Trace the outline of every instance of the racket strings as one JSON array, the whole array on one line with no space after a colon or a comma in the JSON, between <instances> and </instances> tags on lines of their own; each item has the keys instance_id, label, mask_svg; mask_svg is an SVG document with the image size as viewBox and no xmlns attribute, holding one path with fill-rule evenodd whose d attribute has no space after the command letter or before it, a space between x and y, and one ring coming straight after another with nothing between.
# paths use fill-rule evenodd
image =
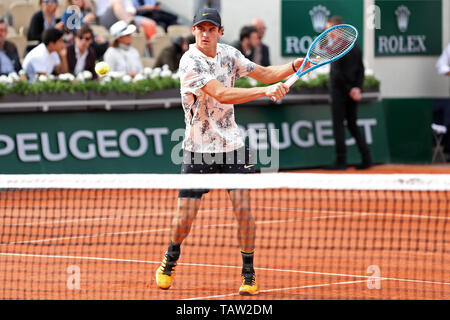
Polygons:
<instances>
[{"instance_id":1,"label":"racket strings","mask_svg":"<svg viewBox=\"0 0 450 320\"><path fill-rule=\"evenodd\" d=\"M348 48L352 46L357 37L357 33L353 28L349 27L343 26L334 29L322 35L311 49L310 54L310 59L317 63L322 63L333 59L345 52Z\"/></svg>"}]
</instances>

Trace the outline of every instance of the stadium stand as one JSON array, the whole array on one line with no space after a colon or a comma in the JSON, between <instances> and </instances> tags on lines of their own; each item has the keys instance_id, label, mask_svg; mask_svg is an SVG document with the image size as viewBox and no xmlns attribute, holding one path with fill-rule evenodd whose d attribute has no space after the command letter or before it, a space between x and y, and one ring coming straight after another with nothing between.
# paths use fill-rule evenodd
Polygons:
<instances>
[{"instance_id":1,"label":"stadium stand","mask_svg":"<svg viewBox=\"0 0 450 320\"><path fill-rule=\"evenodd\" d=\"M35 12L35 7L31 4L26 1L16 1L10 5L9 9L9 13L12 18L12 25L18 34L26 34L28 29L31 18Z\"/></svg>"},{"instance_id":2,"label":"stadium stand","mask_svg":"<svg viewBox=\"0 0 450 320\"><path fill-rule=\"evenodd\" d=\"M160 35L156 34L158 35L153 36L149 43L150 45L150 55L151 57L156 58L165 47L170 44L171 39L169 36L165 35Z\"/></svg>"},{"instance_id":3,"label":"stadium stand","mask_svg":"<svg viewBox=\"0 0 450 320\"><path fill-rule=\"evenodd\" d=\"M142 57L146 55L146 51L147 41L145 34L141 32L139 33L134 32L132 36L133 37L132 46L137 49L139 53L141 56Z\"/></svg>"},{"instance_id":4,"label":"stadium stand","mask_svg":"<svg viewBox=\"0 0 450 320\"><path fill-rule=\"evenodd\" d=\"M104 26L98 25L90 25L91 28L96 36L100 36L105 38L105 39L109 41L111 38L111 36L109 32Z\"/></svg>"},{"instance_id":5,"label":"stadium stand","mask_svg":"<svg viewBox=\"0 0 450 320\"><path fill-rule=\"evenodd\" d=\"M27 45L27 40L25 36L16 34L17 35L10 36L8 33L8 37L7 39L15 44L17 48L20 59L21 57L21 62L23 61L24 53L25 49Z\"/></svg>"},{"instance_id":6,"label":"stadium stand","mask_svg":"<svg viewBox=\"0 0 450 320\"><path fill-rule=\"evenodd\" d=\"M153 68L154 65L156 60L155 58L147 57L141 57L141 61L144 68L148 67Z\"/></svg>"},{"instance_id":7,"label":"stadium stand","mask_svg":"<svg viewBox=\"0 0 450 320\"><path fill-rule=\"evenodd\" d=\"M190 35L191 35L191 29L189 26L181 25L172 25L168 27L167 31L167 35L171 38L177 36L181 36L186 37Z\"/></svg>"},{"instance_id":8,"label":"stadium stand","mask_svg":"<svg viewBox=\"0 0 450 320\"><path fill-rule=\"evenodd\" d=\"M6 14L6 8L4 4L2 3L0 3L0 18L3 18Z\"/></svg>"},{"instance_id":9,"label":"stadium stand","mask_svg":"<svg viewBox=\"0 0 450 320\"><path fill-rule=\"evenodd\" d=\"M8 37L11 37L17 35L17 33L15 29L13 28L15 27L9 26L8 27Z\"/></svg>"}]
</instances>

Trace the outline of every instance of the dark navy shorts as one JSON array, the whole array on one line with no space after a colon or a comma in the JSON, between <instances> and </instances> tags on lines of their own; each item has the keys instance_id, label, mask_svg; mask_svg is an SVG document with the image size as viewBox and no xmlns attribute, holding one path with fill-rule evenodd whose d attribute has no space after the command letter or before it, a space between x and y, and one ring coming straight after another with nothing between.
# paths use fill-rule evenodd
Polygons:
<instances>
[{"instance_id":1,"label":"dark navy shorts","mask_svg":"<svg viewBox=\"0 0 450 320\"><path fill-rule=\"evenodd\" d=\"M197 153L183 150L183 161L181 169L181 174L188 174L193 173L197 174L208 173L225 173L229 174L240 173L255 173L255 158L252 151L246 146L230 152L222 153ZM178 197L181 198L190 198L201 199L202 195L209 192L209 189L180 189Z\"/></svg>"}]
</instances>

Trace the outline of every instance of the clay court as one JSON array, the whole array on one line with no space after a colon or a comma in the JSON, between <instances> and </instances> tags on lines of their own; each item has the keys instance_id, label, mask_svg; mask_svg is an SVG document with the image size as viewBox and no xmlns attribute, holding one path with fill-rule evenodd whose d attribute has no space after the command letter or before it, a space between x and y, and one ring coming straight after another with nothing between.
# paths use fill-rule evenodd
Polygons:
<instances>
[{"instance_id":1,"label":"clay court","mask_svg":"<svg viewBox=\"0 0 450 320\"><path fill-rule=\"evenodd\" d=\"M245 299L237 294L240 283L241 259L237 243L235 222L231 205L225 191L213 190L205 197L191 233L184 243L172 288L164 292L156 287L154 274L167 247L171 220L176 206L177 191L173 190L12 190L2 190L0 201L1 230L0 259L0 299L133 299L168 300ZM377 191L276 189L252 191L252 206L257 225L255 265L261 295L249 299L279 300L322 299L450 299L450 279L447 271L450 266L449 191ZM367 173L450 173L450 167L380 165L373 167ZM345 173L358 173L349 168ZM304 172L324 172L320 170L309 170Z\"/></svg>"}]
</instances>

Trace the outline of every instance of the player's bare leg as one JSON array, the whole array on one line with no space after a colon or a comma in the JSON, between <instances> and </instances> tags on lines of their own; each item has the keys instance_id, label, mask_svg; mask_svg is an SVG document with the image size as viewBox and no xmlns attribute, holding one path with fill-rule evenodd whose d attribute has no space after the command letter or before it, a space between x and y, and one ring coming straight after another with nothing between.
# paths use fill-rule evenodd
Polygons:
<instances>
[{"instance_id":1,"label":"player's bare leg","mask_svg":"<svg viewBox=\"0 0 450 320\"><path fill-rule=\"evenodd\" d=\"M156 284L162 289L169 289L173 281L174 274L176 265L181 252L180 247L183 241L189 233L193 222L198 212L200 206L201 200L192 198L178 198L178 209L172 222L171 237L171 242L168 249L165 254L162 264L156 271Z\"/></svg>"},{"instance_id":2,"label":"player's bare leg","mask_svg":"<svg viewBox=\"0 0 450 320\"><path fill-rule=\"evenodd\" d=\"M256 227L254 218L250 209L250 190L233 190L229 192L233 204L235 217L236 217L238 230L237 231L239 244L240 244L243 263L241 277L242 275L242 284L239 290L240 295L254 295L258 294L258 286L256 282L255 273L253 265L255 234Z\"/></svg>"}]
</instances>

